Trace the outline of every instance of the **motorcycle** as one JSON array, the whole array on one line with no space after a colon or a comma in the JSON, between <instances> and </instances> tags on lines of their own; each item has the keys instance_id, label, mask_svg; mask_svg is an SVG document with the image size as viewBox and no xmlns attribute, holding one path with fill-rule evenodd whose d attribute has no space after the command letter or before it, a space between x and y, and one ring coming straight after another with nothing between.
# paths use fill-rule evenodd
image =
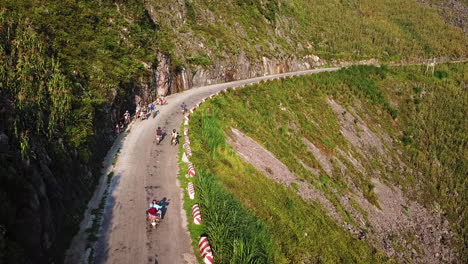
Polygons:
<instances>
[{"instance_id":1,"label":"motorcycle","mask_svg":"<svg viewBox=\"0 0 468 264\"><path fill-rule=\"evenodd\" d=\"M162 139L162 135L156 135L156 141L158 145L159 145Z\"/></svg>"},{"instance_id":2,"label":"motorcycle","mask_svg":"<svg viewBox=\"0 0 468 264\"><path fill-rule=\"evenodd\" d=\"M130 115L126 115L124 118L124 122L126 126L127 125L130 123Z\"/></svg>"},{"instance_id":3,"label":"motorcycle","mask_svg":"<svg viewBox=\"0 0 468 264\"><path fill-rule=\"evenodd\" d=\"M148 210L148 219L153 228L154 228L159 224L161 220L161 216L160 211L156 211L156 214L151 214Z\"/></svg>"},{"instance_id":4,"label":"motorcycle","mask_svg":"<svg viewBox=\"0 0 468 264\"><path fill-rule=\"evenodd\" d=\"M179 137L176 136L174 137L172 137L171 141L171 145L176 145L178 143L178 139L177 138Z\"/></svg>"}]
</instances>

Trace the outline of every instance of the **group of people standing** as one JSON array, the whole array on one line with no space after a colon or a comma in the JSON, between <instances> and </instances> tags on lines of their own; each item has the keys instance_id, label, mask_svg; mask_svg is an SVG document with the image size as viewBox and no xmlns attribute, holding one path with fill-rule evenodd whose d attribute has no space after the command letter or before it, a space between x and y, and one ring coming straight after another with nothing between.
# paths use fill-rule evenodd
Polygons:
<instances>
[{"instance_id":1,"label":"group of people standing","mask_svg":"<svg viewBox=\"0 0 468 264\"><path fill-rule=\"evenodd\" d=\"M155 111L155 103L147 104L149 103L143 102L139 102L137 106L136 106L134 118L143 120L148 119L151 114ZM127 110L123 116L123 117L118 120L115 125L114 130L117 135L122 132L124 131L125 127L129 124L131 120L131 116L128 110ZM165 98L161 96L156 99L156 104L167 104L167 102Z\"/></svg>"},{"instance_id":2,"label":"group of people standing","mask_svg":"<svg viewBox=\"0 0 468 264\"><path fill-rule=\"evenodd\" d=\"M139 119L144 120L148 118L155 109L155 107L154 103L151 103L149 106L148 104L144 102L145 103L139 103L136 108L136 113L135 115L137 119Z\"/></svg>"}]
</instances>

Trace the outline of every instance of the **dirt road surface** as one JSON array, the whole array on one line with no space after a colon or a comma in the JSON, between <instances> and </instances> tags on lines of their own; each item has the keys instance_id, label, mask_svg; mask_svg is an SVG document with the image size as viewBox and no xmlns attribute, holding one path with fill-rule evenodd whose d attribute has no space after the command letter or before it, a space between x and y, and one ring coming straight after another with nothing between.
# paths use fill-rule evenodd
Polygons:
<instances>
[{"instance_id":1,"label":"dirt road surface","mask_svg":"<svg viewBox=\"0 0 468 264\"><path fill-rule=\"evenodd\" d=\"M88 263L89 255L92 255L90 263L111 263L120 264L137 263L180 264L197 262L191 244L190 236L187 229L187 221L185 213L182 208L182 191L176 178L178 170L177 155L178 147L170 146L170 131L174 128L178 130L183 119L180 106L184 101L190 109L202 99L228 87L235 87L270 79L287 76L300 75L336 70L339 68L327 68L267 76L191 89L182 93L169 96L167 105L157 107L158 114L143 121L133 121L126 134L119 137L105 159L103 176L113 171L114 175L109 185L102 218L102 225L97 234L97 241L93 244L93 254L90 249L86 250L88 238L86 230L92 222L90 211L97 208L108 185L104 176L90 202L79 232L73 240L71 246L66 255L65 263ZM164 200L166 205L163 220L155 230L147 224L145 211L152 199ZM169 134L158 146L155 141L155 131L159 125Z\"/></svg>"}]
</instances>

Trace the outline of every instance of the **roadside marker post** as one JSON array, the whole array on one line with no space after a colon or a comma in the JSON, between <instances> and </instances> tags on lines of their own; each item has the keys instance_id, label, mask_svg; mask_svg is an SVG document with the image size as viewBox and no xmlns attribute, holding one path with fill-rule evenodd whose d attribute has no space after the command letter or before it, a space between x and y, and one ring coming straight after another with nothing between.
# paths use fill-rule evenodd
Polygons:
<instances>
[{"instance_id":1,"label":"roadside marker post","mask_svg":"<svg viewBox=\"0 0 468 264\"><path fill-rule=\"evenodd\" d=\"M189 182L188 185L187 189L188 191L189 197L192 201L194 198L195 193L194 189L194 186L192 182Z\"/></svg>"},{"instance_id":2,"label":"roadside marker post","mask_svg":"<svg viewBox=\"0 0 468 264\"><path fill-rule=\"evenodd\" d=\"M190 161L188 164L188 174L192 177L196 176L195 175L195 170L192 163Z\"/></svg>"},{"instance_id":3,"label":"roadside marker post","mask_svg":"<svg viewBox=\"0 0 468 264\"><path fill-rule=\"evenodd\" d=\"M200 208L199 208L198 204L194 204L192 207L192 212L193 220L194 224L198 225L201 224L202 221L201 216Z\"/></svg>"},{"instance_id":4,"label":"roadside marker post","mask_svg":"<svg viewBox=\"0 0 468 264\"><path fill-rule=\"evenodd\" d=\"M205 236L201 236L199 239L199 244L200 253L202 257L204 260L204 264L212 264L214 261L212 252L211 247L209 243L208 238Z\"/></svg>"}]
</instances>

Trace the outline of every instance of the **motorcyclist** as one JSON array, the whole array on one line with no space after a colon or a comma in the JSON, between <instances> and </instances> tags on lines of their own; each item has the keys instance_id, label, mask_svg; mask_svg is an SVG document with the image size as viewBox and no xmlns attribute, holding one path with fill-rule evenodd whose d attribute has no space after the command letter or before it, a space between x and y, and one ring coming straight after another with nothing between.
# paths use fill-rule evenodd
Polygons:
<instances>
[{"instance_id":1,"label":"motorcyclist","mask_svg":"<svg viewBox=\"0 0 468 264\"><path fill-rule=\"evenodd\" d=\"M171 146L173 142L175 139L174 145L176 145L180 142L178 142L179 134L176 130L177 129L173 129L171 136Z\"/></svg>"},{"instance_id":2,"label":"motorcyclist","mask_svg":"<svg viewBox=\"0 0 468 264\"><path fill-rule=\"evenodd\" d=\"M149 206L149 210L150 208L154 208L158 211L162 209L162 207L163 206L159 205L159 200L158 202L155 198L150 204Z\"/></svg>"},{"instance_id":3,"label":"motorcyclist","mask_svg":"<svg viewBox=\"0 0 468 264\"><path fill-rule=\"evenodd\" d=\"M163 133L164 133L162 129L160 128L162 127L158 127L156 131L156 136L158 143L159 144L162 139Z\"/></svg>"},{"instance_id":4,"label":"motorcyclist","mask_svg":"<svg viewBox=\"0 0 468 264\"><path fill-rule=\"evenodd\" d=\"M153 200L150 204L148 210L147 208L148 217L150 221L155 221L157 218L158 214L163 207L161 206L157 200ZM161 215L158 216L161 217Z\"/></svg>"}]
</instances>

